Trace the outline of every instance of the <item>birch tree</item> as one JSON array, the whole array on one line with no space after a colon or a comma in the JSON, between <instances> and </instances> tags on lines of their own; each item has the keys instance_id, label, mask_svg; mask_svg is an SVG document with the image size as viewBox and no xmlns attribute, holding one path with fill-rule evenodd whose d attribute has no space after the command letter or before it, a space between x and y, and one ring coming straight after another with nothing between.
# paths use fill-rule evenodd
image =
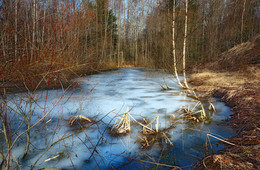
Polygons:
<instances>
[{"instance_id":1,"label":"birch tree","mask_svg":"<svg viewBox=\"0 0 260 170\"><path fill-rule=\"evenodd\" d=\"M178 83L182 88L186 89L190 88L189 87L187 83L186 76L186 47L187 29L187 20L188 4L188 0L186 0L185 17L185 30L184 34L183 49L183 72L184 84L183 84L180 82L177 70L176 50L175 39L175 19L176 21L175 10L176 4L175 0L173 0L173 20L172 25L173 29L172 33L173 38L172 42L173 48L174 68L176 78Z\"/></svg>"},{"instance_id":2,"label":"birch tree","mask_svg":"<svg viewBox=\"0 0 260 170\"><path fill-rule=\"evenodd\" d=\"M118 68L120 65L120 54L121 42L120 38L121 40L121 25L120 14L121 0L118 0L116 1L117 5L116 3L117 9L117 21L118 33L117 48L117 56Z\"/></svg>"},{"instance_id":3,"label":"birch tree","mask_svg":"<svg viewBox=\"0 0 260 170\"><path fill-rule=\"evenodd\" d=\"M184 85L180 82L177 69L177 66L176 53L175 37L175 18L176 20L175 12L176 2L177 1L173 0L173 13L172 28L172 42L173 50L174 66L174 70L177 81L179 85L183 88L184 88Z\"/></svg>"},{"instance_id":4,"label":"birch tree","mask_svg":"<svg viewBox=\"0 0 260 170\"><path fill-rule=\"evenodd\" d=\"M189 88L188 83L187 85L186 74L186 43L187 37L188 21L188 0L186 0L185 16L185 30L184 34L183 49L183 72L184 84L184 88Z\"/></svg>"}]
</instances>

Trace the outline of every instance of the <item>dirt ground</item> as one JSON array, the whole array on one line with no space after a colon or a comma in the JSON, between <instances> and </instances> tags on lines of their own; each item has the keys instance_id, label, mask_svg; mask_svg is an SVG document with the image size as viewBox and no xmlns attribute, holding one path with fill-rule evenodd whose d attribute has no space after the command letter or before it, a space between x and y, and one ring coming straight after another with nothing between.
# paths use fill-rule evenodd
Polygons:
<instances>
[{"instance_id":1,"label":"dirt ground","mask_svg":"<svg viewBox=\"0 0 260 170\"><path fill-rule=\"evenodd\" d=\"M213 96L221 98L227 105L231 107L234 113L228 121L224 122L236 130L236 135L226 140L234 145L225 144L225 148L217 153L207 155L196 165L196 169L260 169L260 120L259 122L260 114L260 64L259 66L260 58L260 35L250 42L240 45L240 48L236 47L223 54L218 60L210 64L206 68L201 69L199 73L192 74L188 81L195 86L192 88L196 91L207 92ZM238 65L233 65L235 63Z\"/></svg>"}]
</instances>

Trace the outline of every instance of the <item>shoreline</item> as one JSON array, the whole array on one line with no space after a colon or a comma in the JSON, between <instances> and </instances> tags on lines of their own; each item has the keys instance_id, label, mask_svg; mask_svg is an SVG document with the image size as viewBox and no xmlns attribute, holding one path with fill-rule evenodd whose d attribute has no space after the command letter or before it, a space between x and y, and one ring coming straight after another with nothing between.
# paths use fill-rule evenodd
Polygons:
<instances>
[{"instance_id":1,"label":"shoreline","mask_svg":"<svg viewBox=\"0 0 260 170\"><path fill-rule=\"evenodd\" d=\"M66 74L61 78L55 78L57 77L50 79L51 82L48 86L45 81L41 83L36 90L36 91L43 90L52 90L66 88L76 82L73 82L71 81L72 79L79 78L83 77L97 74L110 71L118 70L120 68L110 68L108 69L103 69L97 70L97 69L89 71L84 72L84 71L70 73L71 74L73 73L73 75L68 76L68 74ZM12 84L12 82L9 83L13 85L10 85L5 87L0 87L1 88L0 95L3 95L4 88L5 88L6 92L6 94L19 93L24 92L28 92L28 91L24 84L20 81ZM34 89L30 89L30 91L34 91Z\"/></svg>"},{"instance_id":2,"label":"shoreline","mask_svg":"<svg viewBox=\"0 0 260 170\"><path fill-rule=\"evenodd\" d=\"M260 169L260 157L259 153L260 147L260 125L259 121L260 113L260 88L259 83L249 83L252 81L244 81L248 83L239 84L242 82L239 82L240 78L229 76L223 78L229 78L226 82L232 82L230 86L224 83L222 83L218 80L218 76L211 76L203 71L202 73L192 74L189 79L189 83L195 85L194 90L201 92L207 92L211 94L211 96L220 98L227 105L232 108L233 114L230 119L226 120L224 124L231 126L236 132L236 135L225 140L236 145L229 145L224 143L225 147L221 150L216 153L207 155L203 158L196 164L195 169L208 169L206 168L215 169ZM214 81L211 79L216 79L217 82L213 83ZM224 73L213 73L219 75ZM233 78L234 82L231 81Z\"/></svg>"}]
</instances>

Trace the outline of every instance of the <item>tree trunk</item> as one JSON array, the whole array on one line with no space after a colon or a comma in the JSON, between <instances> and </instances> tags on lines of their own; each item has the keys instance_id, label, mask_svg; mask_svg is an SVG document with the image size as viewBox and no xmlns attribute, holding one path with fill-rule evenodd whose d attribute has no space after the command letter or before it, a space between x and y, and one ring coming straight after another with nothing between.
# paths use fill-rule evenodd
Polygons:
<instances>
[{"instance_id":1,"label":"tree trunk","mask_svg":"<svg viewBox=\"0 0 260 170\"><path fill-rule=\"evenodd\" d=\"M121 1L119 0L117 2L117 14L118 12L117 17L117 21L118 33L117 48L117 63L119 68L120 65L120 47L121 43L120 45L121 33L121 29L120 14L120 9Z\"/></svg>"},{"instance_id":2,"label":"tree trunk","mask_svg":"<svg viewBox=\"0 0 260 170\"><path fill-rule=\"evenodd\" d=\"M144 32L144 19L145 21L144 14L144 0L142 0L142 24L141 28L142 32L143 32L142 36L142 51L141 52L142 60L143 64L145 60L144 51L144 46L145 42L144 38L144 34L143 30Z\"/></svg>"},{"instance_id":3,"label":"tree trunk","mask_svg":"<svg viewBox=\"0 0 260 170\"><path fill-rule=\"evenodd\" d=\"M186 4L185 17L185 30L184 34L183 49L183 72L184 84L184 88L189 88L188 83L187 85L186 74L186 46L187 32L187 28L188 22L187 24L188 18L187 16L188 12L188 0L186 0Z\"/></svg>"},{"instance_id":4,"label":"tree trunk","mask_svg":"<svg viewBox=\"0 0 260 170\"><path fill-rule=\"evenodd\" d=\"M17 34L18 20L18 1L16 1L15 4L15 60L17 56Z\"/></svg>"},{"instance_id":5,"label":"tree trunk","mask_svg":"<svg viewBox=\"0 0 260 170\"><path fill-rule=\"evenodd\" d=\"M138 29L137 31L138 27L137 23L138 21L137 10L137 6L135 5L134 15L135 19L134 21L135 25L134 30L135 28L134 33L134 41L135 45L134 50L135 48L134 52L135 51L134 53L135 57L135 67L138 63L138 58L137 49L138 43L137 45L138 41L137 39L138 37Z\"/></svg>"},{"instance_id":6,"label":"tree trunk","mask_svg":"<svg viewBox=\"0 0 260 170\"><path fill-rule=\"evenodd\" d=\"M244 22L244 17L246 2L246 0L244 0L244 4L243 9L241 21L241 32L240 43L244 42L243 41L243 36Z\"/></svg>"},{"instance_id":7,"label":"tree trunk","mask_svg":"<svg viewBox=\"0 0 260 170\"><path fill-rule=\"evenodd\" d=\"M175 2L176 4L175 0L173 0L173 19L172 24L173 30L172 37L173 35L172 40L173 50L174 66L174 70L177 81L179 85L183 88L184 88L184 85L180 82L177 69L177 65L176 54L175 39L175 18L176 20L175 11Z\"/></svg>"},{"instance_id":8,"label":"tree trunk","mask_svg":"<svg viewBox=\"0 0 260 170\"><path fill-rule=\"evenodd\" d=\"M34 54L35 40L35 31L36 17L36 0L33 0L33 2L32 9L33 7L32 12L33 10L32 18L33 22L31 23L33 24L32 29L32 38L31 53L31 60L32 62L34 58Z\"/></svg>"}]
</instances>

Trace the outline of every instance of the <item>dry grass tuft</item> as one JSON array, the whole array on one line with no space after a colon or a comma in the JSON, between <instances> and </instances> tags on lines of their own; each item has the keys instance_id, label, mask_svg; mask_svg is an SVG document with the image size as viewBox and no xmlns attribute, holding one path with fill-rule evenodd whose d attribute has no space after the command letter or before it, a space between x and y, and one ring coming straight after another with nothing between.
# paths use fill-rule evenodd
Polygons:
<instances>
[{"instance_id":1,"label":"dry grass tuft","mask_svg":"<svg viewBox=\"0 0 260 170\"><path fill-rule=\"evenodd\" d=\"M188 121L198 122L196 123L203 121L207 118L207 115L204 108L203 104L199 101L197 101L197 102L193 108L189 108L191 107L189 105L185 106L184 106L178 110L176 112L181 114L184 120L190 120Z\"/></svg>"},{"instance_id":2,"label":"dry grass tuft","mask_svg":"<svg viewBox=\"0 0 260 170\"><path fill-rule=\"evenodd\" d=\"M146 125L142 124L140 124L143 128L142 133L145 134L153 134L158 133L159 116L156 116L150 123L146 122L145 121ZM156 120L155 129L154 131L153 127L153 124Z\"/></svg>"},{"instance_id":3,"label":"dry grass tuft","mask_svg":"<svg viewBox=\"0 0 260 170\"><path fill-rule=\"evenodd\" d=\"M137 136L139 139L134 143L139 143L141 144L141 148L145 150L149 148L155 144L156 142L160 144L162 144L164 142L165 144L169 144L169 145L173 146L173 144L166 134L162 131L161 131L157 133L147 134L138 134Z\"/></svg>"},{"instance_id":4,"label":"dry grass tuft","mask_svg":"<svg viewBox=\"0 0 260 170\"><path fill-rule=\"evenodd\" d=\"M83 120L89 122L93 122L93 121L85 116L81 115L78 115L74 117L69 120L69 124L72 126L73 125L75 121L79 120Z\"/></svg>"},{"instance_id":5,"label":"dry grass tuft","mask_svg":"<svg viewBox=\"0 0 260 170\"><path fill-rule=\"evenodd\" d=\"M167 145L168 144L173 145L169 138L167 136L164 132L165 131L159 131L159 116L157 116L152 120L149 122L147 119L137 120L129 113L129 109L127 107L127 109L123 116L122 117L118 117L116 121L111 129L111 134L116 136L129 133L131 128L130 124L131 118L132 120L132 125L139 125L143 128L137 136L139 139L134 143L140 143L142 149L146 149L151 147L156 142L160 142L160 144L163 139Z\"/></svg>"},{"instance_id":6,"label":"dry grass tuft","mask_svg":"<svg viewBox=\"0 0 260 170\"><path fill-rule=\"evenodd\" d=\"M147 149L147 148L152 146L154 144L155 140L155 138L150 135L150 136L139 134L136 136L140 139L135 142L136 143L140 142L141 144L142 149Z\"/></svg>"},{"instance_id":7,"label":"dry grass tuft","mask_svg":"<svg viewBox=\"0 0 260 170\"><path fill-rule=\"evenodd\" d=\"M111 130L112 133L114 131L115 134L125 134L130 132L131 128L130 125L131 127L130 122L130 117L129 108L127 108L127 109L123 116L122 117L118 117L117 120L113 126Z\"/></svg>"}]
</instances>

